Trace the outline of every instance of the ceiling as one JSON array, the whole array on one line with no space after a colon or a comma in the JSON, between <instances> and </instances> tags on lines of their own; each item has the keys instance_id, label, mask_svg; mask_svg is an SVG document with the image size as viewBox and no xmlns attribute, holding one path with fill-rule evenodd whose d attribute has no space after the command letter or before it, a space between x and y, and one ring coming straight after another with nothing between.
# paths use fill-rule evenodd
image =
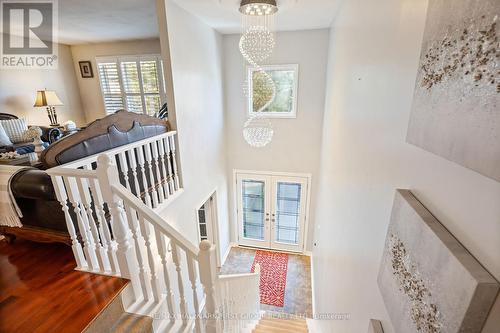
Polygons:
<instances>
[{"instance_id":1,"label":"ceiling","mask_svg":"<svg viewBox=\"0 0 500 333\"><path fill-rule=\"evenodd\" d=\"M59 42L69 45L139 39L154 38L158 36L158 30L156 8L156 0L98 0L94 1L82 0L65 0L59 2ZM340 0L278 0L279 10L277 14L277 30L282 31L316 29L329 27L335 15ZM241 16L238 10L240 0L173 0L178 5L199 18L207 24L223 34L240 33Z\"/></svg>"},{"instance_id":2,"label":"ceiling","mask_svg":"<svg viewBox=\"0 0 500 333\"><path fill-rule=\"evenodd\" d=\"M124 40L154 38L158 36L158 30L156 8L156 0L97 0L93 1L83 0L65 0L58 2L59 20L58 38L60 43L72 45L78 44L117 41Z\"/></svg>"},{"instance_id":3,"label":"ceiling","mask_svg":"<svg viewBox=\"0 0 500 333\"><path fill-rule=\"evenodd\" d=\"M282 31L305 30L311 29L328 28L331 24L339 7L340 0L277 0L279 10L276 18L277 30ZM238 10L239 6L241 0L174 0L178 5L187 11L197 16L207 24L223 34L237 33L241 32L241 16Z\"/></svg>"}]
</instances>

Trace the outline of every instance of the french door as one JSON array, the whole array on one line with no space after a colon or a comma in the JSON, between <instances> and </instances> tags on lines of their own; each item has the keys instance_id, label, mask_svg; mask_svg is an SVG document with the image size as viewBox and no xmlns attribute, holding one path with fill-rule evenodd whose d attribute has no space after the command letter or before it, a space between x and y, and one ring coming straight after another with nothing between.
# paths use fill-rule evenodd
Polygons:
<instances>
[{"instance_id":1,"label":"french door","mask_svg":"<svg viewBox=\"0 0 500 333\"><path fill-rule=\"evenodd\" d=\"M237 173L238 218L239 230L239 244L248 246L289 251L302 252L304 244L304 233L306 226L306 213L308 178L306 177L253 174Z\"/></svg>"}]
</instances>

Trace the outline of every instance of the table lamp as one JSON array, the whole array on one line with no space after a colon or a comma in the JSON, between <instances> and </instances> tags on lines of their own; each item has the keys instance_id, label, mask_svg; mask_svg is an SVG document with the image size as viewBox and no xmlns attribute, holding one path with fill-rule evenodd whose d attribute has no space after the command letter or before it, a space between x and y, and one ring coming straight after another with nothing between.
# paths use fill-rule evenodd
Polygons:
<instances>
[{"instance_id":1,"label":"table lamp","mask_svg":"<svg viewBox=\"0 0 500 333\"><path fill-rule=\"evenodd\" d=\"M42 91L37 91L36 99L33 107L46 107L46 108L50 122L50 126L56 127L61 126L58 124L55 106L62 106L63 104L54 91L44 90L40 90Z\"/></svg>"}]
</instances>

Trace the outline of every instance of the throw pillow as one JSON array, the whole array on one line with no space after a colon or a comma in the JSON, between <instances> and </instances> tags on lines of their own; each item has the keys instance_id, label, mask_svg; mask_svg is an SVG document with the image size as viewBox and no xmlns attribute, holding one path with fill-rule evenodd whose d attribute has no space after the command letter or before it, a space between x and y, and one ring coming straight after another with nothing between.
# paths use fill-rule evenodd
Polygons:
<instances>
[{"instance_id":1,"label":"throw pillow","mask_svg":"<svg viewBox=\"0 0 500 333\"><path fill-rule=\"evenodd\" d=\"M8 136L13 143L17 143L24 142L24 133L28 128L25 119L10 119L8 120L0 120L0 123L3 127Z\"/></svg>"},{"instance_id":2,"label":"throw pillow","mask_svg":"<svg viewBox=\"0 0 500 333\"><path fill-rule=\"evenodd\" d=\"M0 146L8 146L12 145L12 143L7 134L3 126L0 123Z\"/></svg>"}]
</instances>

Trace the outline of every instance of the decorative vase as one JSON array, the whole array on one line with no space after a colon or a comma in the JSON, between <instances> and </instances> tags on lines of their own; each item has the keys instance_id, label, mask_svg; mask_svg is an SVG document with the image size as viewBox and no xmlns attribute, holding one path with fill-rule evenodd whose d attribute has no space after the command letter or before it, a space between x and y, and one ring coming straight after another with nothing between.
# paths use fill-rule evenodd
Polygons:
<instances>
[{"instance_id":1,"label":"decorative vase","mask_svg":"<svg viewBox=\"0 0 500 333\"><path fill-rule=\"evenodd\" d=\"M34 150L37 155L40 156L41 152L46 148L43 145L43 143L40 137L38 137L34 139L34 144L35 150Z\"/></svg>"}]
</instances>

